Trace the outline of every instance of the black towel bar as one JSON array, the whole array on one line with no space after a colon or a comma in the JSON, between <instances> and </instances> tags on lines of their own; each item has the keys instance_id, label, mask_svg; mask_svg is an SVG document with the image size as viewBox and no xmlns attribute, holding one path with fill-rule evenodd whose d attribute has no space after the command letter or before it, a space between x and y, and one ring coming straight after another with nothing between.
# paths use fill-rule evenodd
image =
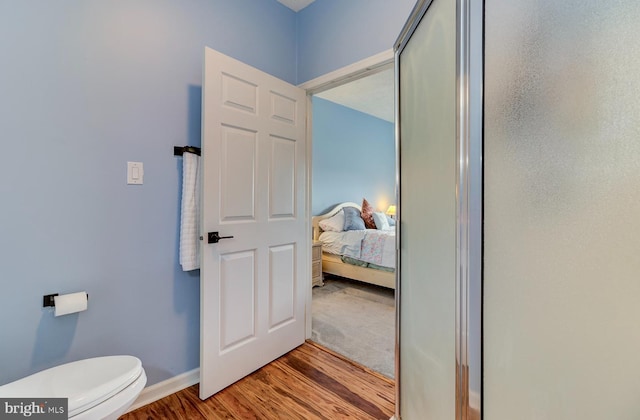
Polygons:
<instances>
[{"instance_id":1,"label":"black towel bar","mask_svg":"<svg viewBox=\"0 0 640 420\"><path fill-rule=\"evenodd\" d=\"M201 148L192 146L181 146L183 147L178 146L174 146L174 156L182 156L184 152L192 153L197 155L200 156L201 154Z\"/></svg>"}]
</instances>

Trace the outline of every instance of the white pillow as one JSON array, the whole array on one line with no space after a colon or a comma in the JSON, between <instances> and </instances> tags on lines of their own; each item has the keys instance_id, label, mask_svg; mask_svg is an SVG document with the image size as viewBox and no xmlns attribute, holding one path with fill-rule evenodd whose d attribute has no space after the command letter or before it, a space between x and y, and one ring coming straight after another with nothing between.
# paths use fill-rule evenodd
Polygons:
<instances>
[{"instance_id":1,"label":"white pillow","mask_svg":"<svg viewBox=\"0 0 640 420\"><path fill-rule=\"evenodd\" d=\"M380 230L390 230L390 226L385 213L381 212L374 212L373 215L374 221L377 229Z\"/></svg>"},{"instance_id":2,"label":"white pillow","mask_svg":"<svg viewBox=\"0 0 640 420\"><path fill-rule=\"evenodd\" d=\"M344 226L345 218L344 212L342 209L332 217L323 220L319 222L319 227L324 231L342 232L344 230Z\"/></svg>"}]
</instances>

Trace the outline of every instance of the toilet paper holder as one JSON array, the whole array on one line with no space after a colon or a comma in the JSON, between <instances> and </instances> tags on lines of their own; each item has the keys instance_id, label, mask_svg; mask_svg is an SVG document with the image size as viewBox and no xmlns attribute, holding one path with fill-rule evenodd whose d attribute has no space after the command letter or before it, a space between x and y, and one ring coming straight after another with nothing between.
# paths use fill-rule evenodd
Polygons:
<instances>
[{"instance_id":1,"label":"toilet paper holder","mask_svg":"<svg viewBox=\"0 0 640 420\"><path fill-rule=\"evenodd\" d=\"M55 301L54 297L60 295L57 293L54 294L46 295L43 296L43 307L55 307ZM88 294L87 292L87 301L88 299Z\"/></svg>"}]
</instances>

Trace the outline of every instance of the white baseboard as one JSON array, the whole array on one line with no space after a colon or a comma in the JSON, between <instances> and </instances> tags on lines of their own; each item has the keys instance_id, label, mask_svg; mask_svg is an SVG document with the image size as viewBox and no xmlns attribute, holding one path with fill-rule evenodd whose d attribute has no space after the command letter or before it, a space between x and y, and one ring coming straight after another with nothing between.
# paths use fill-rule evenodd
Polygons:
<instances>
[{"instance_id":1,"label":"white baseboard","mask_svg":"<svg viewBox=\"0 0 640 420\"><path fill-rule=\"evenodd\" d=\"M147 387L145 387L136 400L126 412L129 412L146 405L198 383L200 378L200 369L198 368L192 370Z\"/></svg>"}]
</instances>

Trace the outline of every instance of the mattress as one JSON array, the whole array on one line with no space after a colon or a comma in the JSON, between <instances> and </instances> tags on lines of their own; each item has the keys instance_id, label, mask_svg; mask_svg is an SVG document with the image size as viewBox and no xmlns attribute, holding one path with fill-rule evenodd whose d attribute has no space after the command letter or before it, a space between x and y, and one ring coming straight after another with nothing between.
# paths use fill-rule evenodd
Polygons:
<instances>
[{"instance_id":1,"label":"mattress","mask_svg":"<svg viewBox=\"0 0 640 420\"><path fill-rule=\"evenodd\" d=\"M319 236L319 240L323 243L323 252L327 252L371 264L392 269L395 268L395 230L380 230L369 229L340 232L324 232Z\"/></svg>"}]
</instances>

